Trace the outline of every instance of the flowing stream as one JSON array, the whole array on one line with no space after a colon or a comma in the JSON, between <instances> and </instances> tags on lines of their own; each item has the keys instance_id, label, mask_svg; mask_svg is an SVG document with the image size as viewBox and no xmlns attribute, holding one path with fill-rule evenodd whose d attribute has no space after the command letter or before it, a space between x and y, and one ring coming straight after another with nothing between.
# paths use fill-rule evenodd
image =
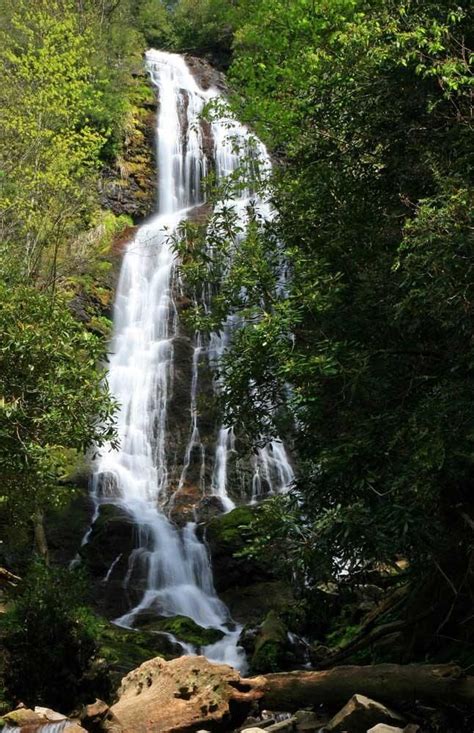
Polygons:
<instances>
[{"instance_id":1,"label":"flowing stream","mask_svg":"<svg viewBox=\"0 0 474 733\"><path fill-rule=\"evenodd\" d=\"M101 504L116 504L131 516L138 533L138 547L130 554L128 578L140 568L144 579L142 598L115 623L132 628L141 617L185 615L206 628L217 628L225 633L223 640L202 650L209 658L243 668L245 657L237 645L240 629L231 621L227 608L216 595L207 549L196 534L196 522L190 521L179 527L169 518L171 463L169 447L169 409L177 366L175 344L180 333L179 310L176 301L176 257L169 237L196 206L203 205L202 179L213 166L219 181L235 172L241 164L243 152L249 148L251 138L246 128L228 118L210 122L211 153L204 136L201 114L205 105L221 94L215 89L202 90L181 56L152 50L147 53L147 66L160 101L157 122L157 159L159 182L157 213L141 226L124 255L114 308L114 330L108 377L110 388L120 404L118 419L119 449L104 448L95 464L92 490L97 512ZM224 512L236 506L228 491L228 464L235 451L234 430L228 425L217 426L213 450L202 443L199 417L200 365L204 359L215 371L236 325L231 317L222 332L205 339L200 333L194 337L189 396L189 441L180 459L178 490L186 484L193 454L199 454L199 490L202 495L217 497ZM284 491L294 476L283 443L275 441L252 456L247 501L257 500L262 495ZM237 201L231 202L244 225L250 193L244 190ZM268 168L269 158L263 145L258 144L258 155ZM215 377L214 390L222 387ZM115 570L112 565L105 579Z\"/></svg>"}]
</instances>

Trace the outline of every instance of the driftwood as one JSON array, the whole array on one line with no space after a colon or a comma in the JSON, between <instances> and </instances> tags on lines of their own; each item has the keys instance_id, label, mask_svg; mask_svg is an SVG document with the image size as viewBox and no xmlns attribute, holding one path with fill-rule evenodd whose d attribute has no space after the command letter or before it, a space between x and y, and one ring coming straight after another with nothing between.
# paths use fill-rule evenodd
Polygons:
<instances>
[{"instance_id":1,"label":"driftwood","mask_svg":"<svg viewBox=\"0 0 474 733\"><path fill-rule=\"evenodd\" d=\"M366 666L343 666L323 671L302 671L270 674L251 680L253 686L263 693L265 704L270 709L294 710L312 704L345 702L354 694L362 694L381 702L394 705L419 701L438 705L463 704L474 709L474 676L464 676L461 668L453 664L429 665L417 665L379 664Z\"/></svg>"}]
</instances>

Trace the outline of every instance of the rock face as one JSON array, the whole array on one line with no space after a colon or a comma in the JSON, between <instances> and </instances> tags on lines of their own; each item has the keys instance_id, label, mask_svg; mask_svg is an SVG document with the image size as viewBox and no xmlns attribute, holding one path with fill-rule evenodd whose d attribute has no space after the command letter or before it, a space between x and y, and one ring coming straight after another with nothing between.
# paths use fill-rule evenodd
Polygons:
<instances>
[{"instance_id":1,"label":"rock face","mask_svg":"<svg viewBox=\"0 0 474 733\"><path fill-rule=\"evenodd\" d=\"M135 75L136 98L130 112L125 131L125 138L122 145L122 151L114 163L103 170L100 187L100 197L102 206L118 215L127 214L135 221L139 221L154 212L156 193L156 176L155 143L154 139L157 104L145 73L140 72Z\"/></svg>"},{"instance_id":2,"label":"rock face","mask_svg":"<svg viewBox=\"0 0 474 733\"><path fill-rule=\"evenodd\" d=\"M246 586L264 581L274 580L274 575L271 567L267 563L234 556L245 547L245 526L251 522L254 516L256 508L252 506L241 506L223 515L213 517L207 525L205 536L210 552L212 561L215 587L219 591L223 591L240 586Z\"/></svg>"},{"instance_id":3,"label":"rock face","mask_svg":"<svg viewBox=\"0 0 474 733\"><path fill-rule=\"evenodd\" d=\"M238 672L227 665L213 664L203 657L182 657L167 663L158 658L148 661L125 677L118 692L119 700L110 710L103 728L110 733L149 733L154 730L163 733L190 733L202 727L228 724L230 729L243 721L255 697L255 693L246 692L247 687L241 680Z\"/></svg>"},{"instance_id":4,"label":"rock face","mask_svg":"<svg viewBox=\"0 0 474 733\"><path fill-rule=\"evenodd\" d=\"M351 731L351 733L366 733L369 728L382 723L390 725L397 725L404 724L403 718L399 714L383 705L365 696L356 694L349 701L333 718L325 728L332 733L342 733L345 731Z\"/></svg>"}]
</instances>

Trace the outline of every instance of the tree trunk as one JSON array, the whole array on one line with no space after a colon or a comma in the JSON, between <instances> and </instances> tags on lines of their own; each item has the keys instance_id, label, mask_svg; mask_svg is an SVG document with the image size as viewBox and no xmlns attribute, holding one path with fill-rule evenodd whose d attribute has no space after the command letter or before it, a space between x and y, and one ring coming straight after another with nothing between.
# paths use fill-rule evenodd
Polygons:
<instances>
[{"instance_id":1,"label":"tree trunk","mask_svg":"<svg viewBox=\"0 0 474 733\"><path fill-rule=\"evenodd\" d=\"M462 670L454 664L430 665L415 665L380 664L365 666L343 666L323 671L298 671L286 673L274 673L248 680L254 690L258 689L262 691L265 705L270 709L295 710L305 706L323 703L346 703L353 694L362 694L388 704L414 703L418 700L438 705L462 703L474 709L474 677L463 676Z\"/></svg>"},{"instance_id":2,"label":"tree trunk","mask_svg":"<svg viewBox=\"0 0 474 733\"><path fill-rule=\"evenodd\" d=\"M42 510L37 510L33 517L34 532L35 546L38 553L47 565L49 565L49 554L45 530L44 527L44 516Z\"/></svg>"}]
</instances>

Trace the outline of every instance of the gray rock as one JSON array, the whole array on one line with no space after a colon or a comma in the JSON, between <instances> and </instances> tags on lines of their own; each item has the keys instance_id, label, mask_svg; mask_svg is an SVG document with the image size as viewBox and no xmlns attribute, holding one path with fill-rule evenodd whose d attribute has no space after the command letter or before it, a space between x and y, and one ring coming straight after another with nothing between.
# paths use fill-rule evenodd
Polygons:
<instances>
[{"instance_id":1,"label":"gray rock","mask_svg":"<svg viewBox=\"0 0 474 733\"><path fill-rule=\"evenodd\" d=\"M350 731L350 733L365 733L372 727L378 724L383 723L390 725L404 725L404 720L398 713L375 701L365 696L356 694L349 701L332 719L326 726L327 730L333 733L341 733L344 731Z\"/></svg>"},{"instance_id":2,"label":"gray rock","mask_svg":"<svg viewBox=\"0 0 474 733\"><path fill-rule=\"evenodd\" d=\"M366 733L404 733L403 729L398 727L391 726L383 723L380 723L369 729Z\"/></svg>"},{"instance_id":3,"label":"gray rock","mask_svg":"<svg viewBox=\"0 0 474 733\"><path fill-rule=\"evenodd\" d=\"M310 710L300 710L295 713L296 723L296 730L300 733L304 733L308 731L316 731L320 729L323 724L321 717L314 712Z\"/></svg>"},{"instance_id":4,"label":"gray rock","mask_svg":"<svg viewBox=\"0 0 474 733\"><path fill-rule=\"evenodd\" d=\"M269 726L266 730L267 733L290 733L295 730L295 725L297 721L296 717L291 717L286 719Z\"/></svg>"}]
</instances>

